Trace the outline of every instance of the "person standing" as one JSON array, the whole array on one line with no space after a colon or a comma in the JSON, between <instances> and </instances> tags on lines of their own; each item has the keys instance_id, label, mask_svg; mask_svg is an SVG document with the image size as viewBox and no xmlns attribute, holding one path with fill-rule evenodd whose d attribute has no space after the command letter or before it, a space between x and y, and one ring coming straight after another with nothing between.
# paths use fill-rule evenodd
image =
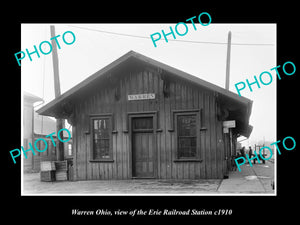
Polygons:
<instances>
[{"instance_id":1,"label":"person standing","mask_svg":"<svg viewBox=\"0 0 300 225\"><path fill-rule=\"evenodd\" d=\"M249 146L249 150L248 154L250 159L252 158L250 157L254 154L253 153L251 146ZM255 161L254 159L254 163L255 165ZM249 163L249 162L248 161L248 163Z\"/></svg>"},{"instance_id":2,"label":"person standing","mask_svg":"<svg viewBox=\"0 0 300 225\"><path fill-rule=\"evenodd\" d=\"M245 158L245 148L244 145L240 151L242 156Z\"/></svg>"},{"instance_id":3,"label":"person standing","mask_svg":"<svg viewBox=\"0 0 300 225\"><path fill-rule=\"evenodd\" d=\"M251 146L249 146L249 158L251 158L252 154L253 154Z\"/></svg>"}]
</instances>

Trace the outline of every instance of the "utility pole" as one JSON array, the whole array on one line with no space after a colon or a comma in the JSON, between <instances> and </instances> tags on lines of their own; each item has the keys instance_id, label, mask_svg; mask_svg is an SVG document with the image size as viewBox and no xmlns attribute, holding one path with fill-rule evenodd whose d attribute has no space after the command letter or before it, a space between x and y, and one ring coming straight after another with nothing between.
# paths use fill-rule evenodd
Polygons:
<instances>
[{"instance_id":1,"label":"utility pole","mask_svg":"<svg viewBox=\"0 0 300 225\"><path fill-rule=\"evenodd\" d=\"M225 89L228 90L229 90L230 73L230 61L231 45L231 31L229 31L228 34L227 52L226 67L226 78Z\"/></svg>"},{"instance_id":2,"label":"utility pole","mask_svg":"<svg viewBox=\"0 0 300 225\"><path fill-rule=\"evenodd\" d=\"M58 64L57 45L55 39L53 39L51 40L52 48L52 52L53 66L54 78L54 82L55 98L58 98L61 94L60 88L59 71ZM56 145L58 147L56 148L57 154L57 161L63 161L64 159L64 145L62 142L58 141ZM64 120L62 119L56 119L56 132L58 136L58 131L64 128ZM51 37L55 37L55 28L52 24L50 27ZM62 134L63 132L59 133Z\"/></svg>"}]
</instances>

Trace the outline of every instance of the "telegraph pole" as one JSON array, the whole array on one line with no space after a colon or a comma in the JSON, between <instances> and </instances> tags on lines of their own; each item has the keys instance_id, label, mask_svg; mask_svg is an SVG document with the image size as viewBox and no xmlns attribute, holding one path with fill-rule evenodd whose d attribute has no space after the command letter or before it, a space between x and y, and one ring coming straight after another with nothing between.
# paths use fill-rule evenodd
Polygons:
<instances>
[{"instance_id":1,"label":"telegraph pole","mask_svg":"<svg viewBox=\"0 0 300 225\"><path fill-rule=\"evenodd\" d=\"M59 71L58 64L57 45L55 39L53 39L51 40L52 48L53 69L54 75L54 82L55 98L58 98L61 94L60 88ZM56 148L57 154L57 161L63 161L64 159L64 144L61 142L59 140L56 145L58 147ZM63 122L65 121L62 119L56 119L56 132L58 136L58 132L58 131L64 128ZM52 24L50 27L51 37L55 37L55 28ZM59 133L62 134L63 132ZM64 138L62 137L61 137L62 139ZM57 138L58 141L58 137Z\"/></svg>"},{"instance_id":2,"label":"telegraph pole","mask_svg":"<svg viewBox=\"0 0 300 225\"><path fill-rule=\"evenodd\" d=\"M226 78L225 89L228 90L229 90L230 73L230 61L231 45L231 31L229 31L228 34L227 52L226 67Z\"/></svg>"}]
</instances>

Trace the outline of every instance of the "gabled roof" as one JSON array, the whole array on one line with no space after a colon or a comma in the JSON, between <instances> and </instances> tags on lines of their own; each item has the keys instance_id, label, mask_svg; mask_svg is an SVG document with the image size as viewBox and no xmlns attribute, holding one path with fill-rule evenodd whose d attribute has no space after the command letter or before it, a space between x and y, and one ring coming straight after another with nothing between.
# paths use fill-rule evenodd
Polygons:
<instances>
[{"instance_id":1,"label":"gabled roof","mask_svg":"<svg viewBox=\"0 0 300 225\"><path fill-rule=\"evenodd\" d=\"M90 85L99 79L112 70L124 64L129 63L130 60L137 60L144 63L148 64L161 69L168 73L206 88L215 92L219 94L221 101L229 105L233 102L244 107L246 107L246 112L245 119L244 123L248 125L249 119L251 112L252 105L252 101L244 97L238 95L230 91L208 82L192 75L160 62L133 51L128 52L116 60L111 63L90 76L83 81L50 102L38 110L37 111L40 115L57 116L55 112L65 102L70 100L78 93L82 91L89 85Z\"/></svg>"}]
</instances>

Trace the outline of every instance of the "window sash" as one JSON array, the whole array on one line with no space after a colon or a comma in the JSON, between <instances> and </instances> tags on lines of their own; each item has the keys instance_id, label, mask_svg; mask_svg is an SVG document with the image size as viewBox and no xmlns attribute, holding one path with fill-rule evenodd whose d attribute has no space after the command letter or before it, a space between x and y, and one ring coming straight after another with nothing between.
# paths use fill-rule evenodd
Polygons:
<instances>
[{"instance_id":1,"label":"window sash","mask_svg":"<svg viewBox=\"0 0 300 225\"><path fill-rule=\"evenodd\" d=\"M153 117L135 117L133 120L132 126L132 130L135 131L141 131L145 130L146 131L153 130Z\"/></svg>"},{"instance_id":2,"label":"window sash","mask_svg":"<svg viewBox=\"0 0 300 225\"><path fill-rule=\"evenodd\" d=\"M199 144L199 133L198 131L199 123L197 114L193 113L178 113L175 117L176 121L177 151L177 159L197 159L199 156L198 150Z\"/></svg>"},{"instance_id":3,"label":"window sash","mask_svg":"<svg viewBox=\"0 0 300 225\"><path fill-rule=\"evenodd\" d=\"M91 138L91 142L92 146L91 151L91 160L100 160L98 161L112 159L112 121L111 117L103 116L94 116L92 117L91 118L91 132L92 130Z\"/></svg>"}]
</instances>

